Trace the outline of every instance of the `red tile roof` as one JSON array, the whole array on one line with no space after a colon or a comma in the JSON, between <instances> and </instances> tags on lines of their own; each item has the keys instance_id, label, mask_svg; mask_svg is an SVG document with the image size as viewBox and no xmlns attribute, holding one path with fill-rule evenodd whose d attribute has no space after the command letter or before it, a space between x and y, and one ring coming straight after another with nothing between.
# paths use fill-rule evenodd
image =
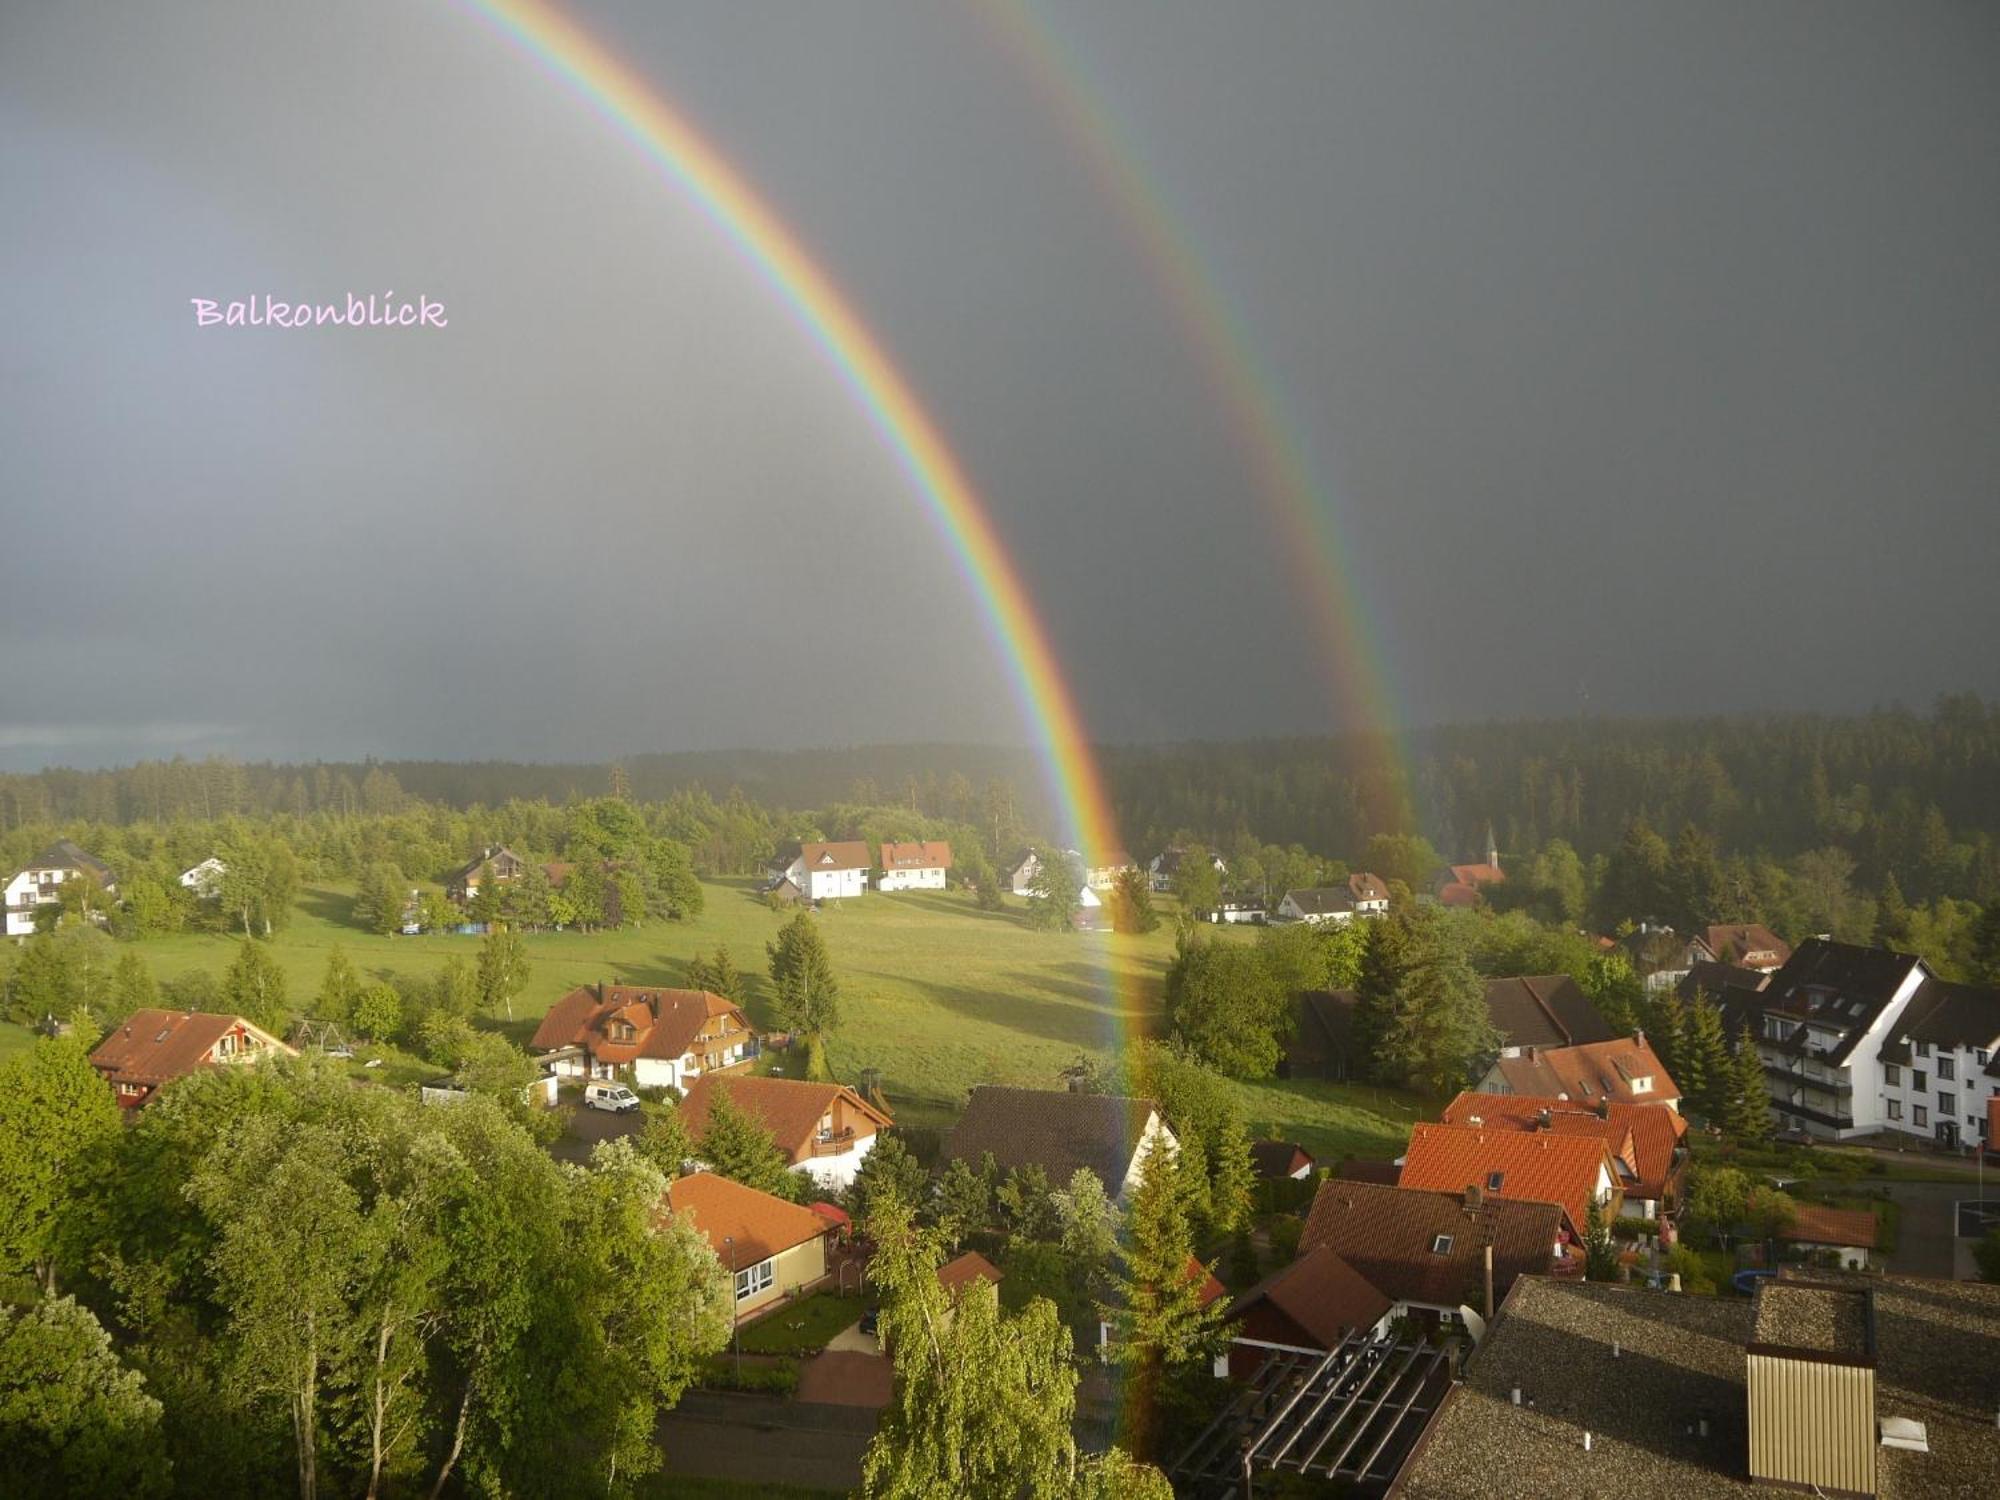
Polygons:
<instances>
[{"instance_id":1,"label":"red tile roof","mask_svg":"<svg viewBox=\"0 0 2000 1500\"><path fill-rule=\"evenodd\" d=\"M1778 937L1765 925L1756 923L1710 925L1703 934L1707 947L1717 960L1767 971L1780 967L1791 957L1791 946Z\"/></svg>"},{"instance_id":2,"label":"red tile roof","mask_svg":"<svg viewBox=\"0 0 2000 1500\"><path fill-rule=\"evenodd\" d=\"M894 1124L891 1117L842 1085L750 1075L731 1076L705 1073L693 1081L678 1107L680 1117L692 1137L699 1142L706 1128L712 1101L718 1092L726 1093L735 1109L763 1125L794 1165L810 1160L819 1123L842 1099L861 1122L855 1126L858 1136Z\"/></svg>"},{"instance_id":3,"label":"red tile roof","mask_svg":"<svg viewBox=\"0 0 2000 1500\"><path fill-rule=\"evenodd\" d=\"M885 871L914 870L934 868L952 868L952 856L949 843L944 841L886 842L881 847L881 866Z\"/></svg>"},{"instance_id":4,"label":"red tile roof","mask_svg":"<svg viewBox=\"0 0 2000 1500\"><path fill-rule=\"evenodd\" d=\"M1686 1118L1662 1103L1613 1103L1599 1105L1608 1112L1608 1119L1576 1101L1547 1096L1484 1093L1467 1091L1454 1098L1441 1114L1443 1123L1464 1127L1477 1121L1489 1128L1529 1131L1539 1128L1543 1110L1550 1112L1551 1128L1561 1133L1600 1134L1632 1169L1637 1179L1627 1190L1634 1195L1655 1200L1663 1196L1675 1166L1675 1154L1688 1128ZM1616 1143L1621 1134L1630 1138L1628 1148L1622 1152ZM1597 1122L1598 1129L1580 1122Z\"/></svg>"},{"instance_id":5,"label":"red tile roof","mask_svg":"<svg viewBox=\"0 0 2000 1500\"><path fill-rule=\"evenodd\" d=\"M704 1237L725 1264L741 1270L830 1232L828 1223L815 1211L705 1171L674 1180L668 1187L667 1206L672 1214L685 1217Z\"/></svg>"},{"instance_id":6,"label":"red tile roof","mask_svg":"<svg viewBox=\"0 0 2000 1500\"><path fill-rule=\"evenodd\" d=\"M1489 863L1481 862L1472 864L1453 865L1451 869L1455 881L1461 884L1474 887L1485 884L1504 883L1505 876L1501 868Z\"/></svg>"},{"instance_id":7,"label":"red tile roof","mask_svg":"<svg viewBox=\"0 0 2000 1500\"><path fill-rule=\"evenodd\" d=\"M1476 1187L1484 1199L1522 1199L1561 1205L1574 1229L1581 1232L1602 1171L1618 1182L1605 1142L1599 1138L1431 1124L1414 1125L1398 1185L1456 1193Z\"/></svg>"},{"instance_id":8,"label":"red tile roof","mask_svg":"<svg viewBox=\"0 0 2000 1500\"><path fill-rule=\"evenodd\" d=\"M530 1044L535 1051L550 1051L565 1047L584 1046L599 1060L622 1065L641 1057L674 1061L690 1051L708 1019L731 1014L746 1032L752 1029L740 1009L727 999L708 992L645 986L598 985L575 988L552 1006L539 1025ZM612 1023L621 1021L634 1027L633 1038L613 1040L607 1031Z\"/></svg>"},{"instance_id":9,"label":"red tile roof","mask_svg":"<svg viewBox=\"0 0 2000 1500\"><path fill-rule=\"evenodd\" d=\"M1566 1095L1572 1100L1590 1104L1607 1097L1616 1102L1677 1102L1680 1090L1648 1042L1636 1036L1559 1048L1531 1048L1518 1057L1501 1057L1493 1065L1511 1093L1546 1096ZM1634 1091L1634 1081L1650 1078L1650 1086L1643 1092Z\"/></svg>"},{"instance_id":10,"label":"red tile roof","mask_svg":"<svg viewBox=\"0 0 2000 1500\"><path fill-rule=\"evenodd\" d=\"M942 1287L955 1298L974 1280L982 1279L996 1286L1002 1278L1002 1272L976 1251L967 1251L939 1268L935 1274Z\"/></svg>"},{"instance_id":11,"label":"red tile roof","mask_svg":"<svg viewBox=\"0 0 2000 1500\"><path fill-rule=\"evenodd\" d=\"M1268 1303L1317 1342L1318 1348L1333 1349L1347 1332L1371 1328L1392 1307L1392 1300L1325 1244L1306 1249L1294 1262L1272 1274L1238 1298L1230 1309L1230 1317L1237 1320L1259 1303Z\"/></svg>"},{"instance_id":12,"label":"red tile roof","mask_svg":"<svg viewBox=\"0 0 2000 1500\"><path fill-rule=\"evenodd\" d=\"M1873 1212L1866 1209L1845 1209L1813 1204L1796 1204L1790 1223L1777 1237L1787 1242L1873 1249L1877 1247L1879 1224Z\"/></svg>"},{"instance_id":13,"label":"red tile roof","mask_svg":"<svg viewBox=\"0 0 2000 1500\"><path fill-rule=\"evenodd\" d=\"M1434 1192L1335 1178L1321 1183L1300 1241L1301 1254L1323 1244L1390 1299L1452 1308L1463 1302L1478 1306L1483 1299L1483 1251L1492 1244L1496 1302L1521 1274L1543 1275L1561 1267L1556 1255L1564 1214L1556 1204L1487 1197L1470 1207L1463 1192Z\"/></svg>"},{"instance_id":14,"label":"red tile roof","mask_svg":"<svg viewBox=\"0 0 2000 1500\"><path fill-rule=\"evenodd\" d=\"M130 1083L154 1087L185 1075L213 1059L211 1053L225 1037L236 1035L239 1047L245 1039L255 1038L256 1047L295 1056L296 1051L240 1016L148 1008L137 1011L100 1041L89 1057L93 1066L112 1083Z\"/></svg>"}]
</instances>

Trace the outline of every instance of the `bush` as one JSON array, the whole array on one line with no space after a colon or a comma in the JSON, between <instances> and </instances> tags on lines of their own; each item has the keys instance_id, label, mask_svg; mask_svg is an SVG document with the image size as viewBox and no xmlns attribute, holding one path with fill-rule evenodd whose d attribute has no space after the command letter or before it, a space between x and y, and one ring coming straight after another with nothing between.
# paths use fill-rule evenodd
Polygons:
<instances>
[{"instance_id":1,"label":"bush","mask_svg":"<svg viewBox=\"0 0 2000 1500\"><path fill-rule=\"evenodd\" d=\"M1289 1215L1270 1220L1269 1231L1274 1256L1281 1263L1288 1263L1296 1257L1299 1242L1304 1226L1303 1220Z\"/></svg>"},{"instance_id":2,"label":"bush","mask_svg":"<svg viewBox=\"0 0 2000 1500\"><path fill-rule=\"evenodd\" d=\"M1699 1252L1685 1245L1676 1245L1669 1251L1663 1266L1664 1272L1679 1274L1683 1292L1710 1295L1716 1294L1719 1284L1714 1265Z\"/></svg>"},{"instance_id":3,"label":"bush","mask_svg":"<svg viewBox=\"0 0 2000 1500\"><path fill-rule=\"evenodd\" d=\"M732 1355L725 1353L709 1357L703 1365L698 1384L707 1389L733 1391L789 1397L796 1393L799 1382L800 1370L798 1361L790 1358L761 1358L739 1365Z\"/></svg>"}]
</instances>

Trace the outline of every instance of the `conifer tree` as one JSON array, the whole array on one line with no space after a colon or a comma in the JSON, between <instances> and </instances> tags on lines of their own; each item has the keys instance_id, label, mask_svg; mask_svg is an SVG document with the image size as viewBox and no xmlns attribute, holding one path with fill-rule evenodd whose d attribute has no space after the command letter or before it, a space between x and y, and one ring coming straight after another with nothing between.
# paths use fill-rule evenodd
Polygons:
<instances>
[{"instance_id":1,"label":"conifer tree","mask_svg":"<svg viewBox=\"0 0 2000 1500\"><path fill-rule=\"evenodd\" d=\"M1771 1132L1770 1101L1764 1066L1750 1034L1746 1031L1739 1038L1731 1066L1730 1087L1720 1123L1726 1133L1740 1144L1755 1144L1768 1140Z\"/></svg>"},{"instance_id":2,"label":"conifer tree","mask_svg":"<svg viewBox=\"0 0 2000 1500\"><path fill-rule=\"evenodd\" d=\"M784 1022L807 1044L807 1076L822 1079L828 1076L824 1053L825 1038L838 1026L840 992L824 939L812 914L800 911L767 946L770 976L777 993L777 1010Z\"/></svg>"},{"instance_id":3,"label":"conifer tree","mask_svg":"<svg viewBox=\"0 0 2000 1500\"><path fill-rule=\"evenodd\" d=\"M1678 1068L1670 1069L1684 1096L1705 1119L1714 1120L1722 1114L1730 1092L1732 1067L1720 1009L1704 996L1698 996L1687 1010Z\"/></svg>"},{"instance_id":4,"label":"conifer tree","mask_svg":"<svg viewBox=\"0 0 2000 1500\"><path fill-rule=\"evenodd\" d=\"M711 1097L706 1122L695 1152L715 1174L764 1192L784 1197L797 1197L801 1186L800 1174L792 1173L771 1132L755 1119L737 1108L724 1090L717 1089Z\"/></svg>"},{"instance_id":5,"label":"conifer tree","mask_svg":"<svg viewBox=\"0 0 2000 1500\"><path fill-rule=\"evenodd\" d=\"M706 988L712 993L740 1004L745 999L745 981L743 973L736 964L726 945L719 945L708 965Z\"/></svg>"},{"instance_id":6,"label":"conifer tree","mask_svg":"<svg viewBox=\"0 0 2000 1500\"><path fill-rule=\"evenodd\" d=\"M345 1023L352 1019L355 1007L364 987L359 976L341 948L337 944L329 952L321 983L313 1005L313 1015L320 1020Z\"/></svg>"}]
</instances>

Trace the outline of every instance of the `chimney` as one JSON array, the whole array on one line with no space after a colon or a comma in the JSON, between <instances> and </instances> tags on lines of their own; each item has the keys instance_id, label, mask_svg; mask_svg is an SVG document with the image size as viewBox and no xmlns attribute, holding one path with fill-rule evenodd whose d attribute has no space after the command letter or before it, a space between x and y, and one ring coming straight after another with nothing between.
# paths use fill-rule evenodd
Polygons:
<instances>
[{"instance_id":1,"label":"chimney","mask_svg":"<svg viewBox=\"0 0 2000 1500\"><path fill-rule=\"evenodd\" d=\"M1467 1212L1478 1212L1482 1205L1482 1192L1478 1184L1468 1184L1464 1192L1463 1206Z\"/></svg>"},{"instance_id":2,"label":"chimney","mask_svg":"<svg viewBox=\"0 0 2000 1500\"><path fill-rule=\"evenodd\" d=\"M1633 1041L1635 1045L1645 1045L1645 1035L1642 1028L1635 1028L1633 1032Z\"/></svg>"},{"instance_id":3,"label":"chimney","mask_svg":"<svg viewBox=\"0 0 2000 1500\"><path fill-rule=\"evenodd\" d=\"M1540 1130L1546 1131L1552 1128L1552 1113L1548 1108L1544 1107L1538 1111L1537 1120L1537 1125Z\"/></svg>"}]
</instances>

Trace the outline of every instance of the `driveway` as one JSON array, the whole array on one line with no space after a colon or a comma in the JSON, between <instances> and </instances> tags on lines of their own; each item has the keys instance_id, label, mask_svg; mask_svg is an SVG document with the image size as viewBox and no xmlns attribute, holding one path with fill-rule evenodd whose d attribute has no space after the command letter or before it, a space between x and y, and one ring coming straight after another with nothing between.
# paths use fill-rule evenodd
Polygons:
<instances>
[{"instance_id":1,"label":"driveway","mask_svg":"<svg viewBox=\"0 0 2000 1500\"><path fill-rule=\"evenodd\" d=\"M893 1392L893 1372L891 1360L880 1354L831 1347L802 1364L797 1395L800 1402L833 1404L876 1411L890 1403Z\"/></svg>"},{"instance_id":2,"label":"driveway","mask_svg":"<svg viewBox=\"0 0 2000 1500\"><path fill-rule=\"evenodd\" d=\"M845 1493L860 1486L862 1456L875 1430L878 1413L872 1408L814 1403L740 1393L688 1391L676 1408L663 1416L658 1431L667 1475L727 1479L754 1485L788 1484Z\"/></svg>"},{"instance_id":3,"label":"driveway","mask_svg":"<svg viewBox=\"0 0 2000 1500\"><path fill-rule=\"evenodd\" d=\"M592 1151L598 1142L639 1133L644 1127L644 1114L637 1110L619 1113L586 1108L579 1104L574 1111L567 1132L550 1145L551 1154L559 1159L583 1165L588 1163Z\"/></svg>"},{"instance_id":4,"label":"driveway","mask_svg":"<svg viewBox=\"0 0 2000 1500\"><path fill-rule=\"evenodd\" d=\"M1961 1256L1955 1236L1957 1202L1972 1196L1961 1183L1879 1182L1901 1209L1896 1251L1886 1258L1887 1269L1902 1274L1948 1279L1961 1275L1961 1258L1969 1265L1969 1249Z\"/></svg>"}]
</instances>

